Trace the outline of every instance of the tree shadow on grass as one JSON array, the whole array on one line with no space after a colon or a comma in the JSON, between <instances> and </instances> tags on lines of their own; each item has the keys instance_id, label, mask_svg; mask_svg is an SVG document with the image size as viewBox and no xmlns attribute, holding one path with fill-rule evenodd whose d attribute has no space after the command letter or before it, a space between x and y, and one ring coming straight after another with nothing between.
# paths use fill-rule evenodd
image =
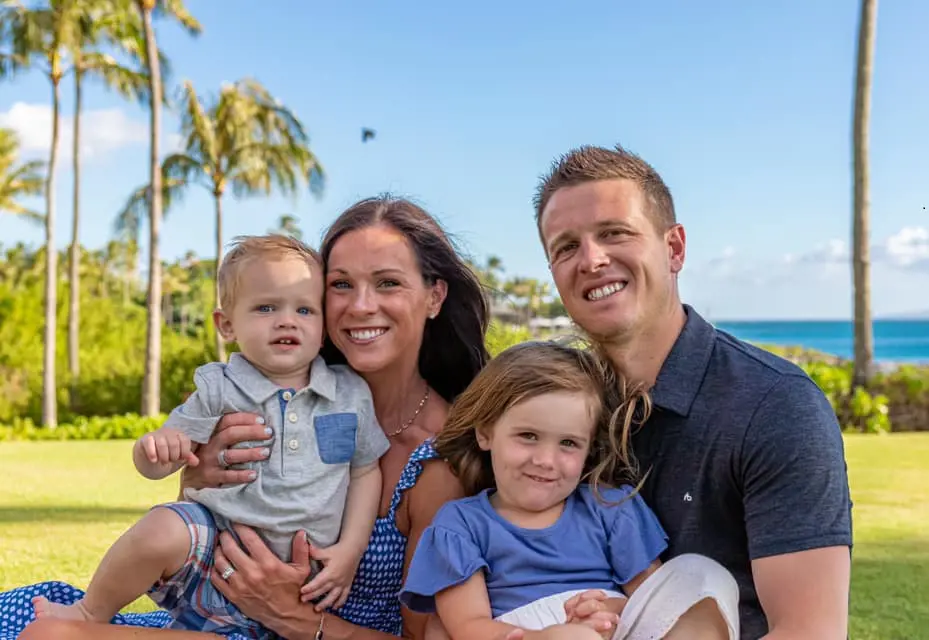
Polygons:
<instances>
[{"instance_id":1,"label":"tree shadow on grass","mask_svg":"<svg viewBox=\"0 0 929 640\"><path fill-rule=\"evenodd\" d=\"M923 540L903 540L893 543L867 543L862 550L857 549L853 556L850 621L850 637L859 640L909 640L923 636L929 626L929 600L924 596L929 590L929 541Z\"/></svg>"},{"instance_id":2,"label":"tree shadow on grass","mask_svg":"<svg viewBox=\"0 0 929 640\"><path fill-rule=\"evenodd\" d=\"M84 506L64 505L60 506L48 505L32 507L14 507L0 505L0 524L36 523L46 521L57 523L96 523L119 522L132 518L141 518L148 510L144 508L132 507L117 507L90 505Z\"/></svg>"}]
</instances>

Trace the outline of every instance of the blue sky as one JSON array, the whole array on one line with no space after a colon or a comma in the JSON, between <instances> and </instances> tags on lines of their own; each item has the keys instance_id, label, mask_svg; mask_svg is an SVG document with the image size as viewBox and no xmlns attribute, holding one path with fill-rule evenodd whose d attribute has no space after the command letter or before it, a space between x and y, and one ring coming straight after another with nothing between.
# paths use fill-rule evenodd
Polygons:
<instances>
[{"instance_id":1,"label":"blue sky","mask_svg":"<svg viewBox=\"0 0 929 640\"><path fill-rule=\"evenodd\" d=\"M831 0L783 3L725 1L528 3L342 2L275 1L262 10L251 0L188 0L188 6L204 25L204 34L194 41L166 24L159 25L160 42L175 66L174 80L191 79L203 93L247 75L258 79L303 119L330 178L323 198L225 200L225 236L268 231L280 214L294 213L313 244L340 210L359 198L385 191L413 197L439 218L475 258L498 254L511 274L549 277L532 218L531 198L538 177L557 155L579 144L622 144L652 162L669 184L688 237L688 254L682 281L683 297L712 318L842 318L850 316L851 123L858 2ZM929 308L929 90L926 73L929 58L929 2L899 0L879 6L871 139L874 310L881 315ZM147 179L147 114L94 86L86 95L82 244L98 248L110 237L113 217L131 191ZM20 130L29 153L44 155L49 135L48 86L39 75L0 85L0 124ZM163 230L162 255L213 254L213 207L207 192L195 187L182 205L170 212ZM63 247L70 239L70 170L67 149L60 175L58 239ZM0 217L0 242L42 243L42 230L7 216ZM72 88L64 84L65 148L72 110ZM165 142L171 145L178 119L167 113ZM376 128L376 140L361 144L362 126Z\"/></svg>"}]
</instances>

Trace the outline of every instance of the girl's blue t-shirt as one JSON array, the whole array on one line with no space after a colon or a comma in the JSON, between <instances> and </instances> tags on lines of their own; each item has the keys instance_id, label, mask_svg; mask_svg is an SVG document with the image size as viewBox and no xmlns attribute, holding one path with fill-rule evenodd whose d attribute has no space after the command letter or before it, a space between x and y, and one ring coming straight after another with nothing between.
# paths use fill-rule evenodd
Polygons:
<instances>
[{"instance_id":1,"label":"girl's blue t-shirt","mask_svg":"<svg viewBox=\"0 0 929 640\"><path fill-rule=\"evenodd\" d=\"M447 503L437 513L431 526L425 530L416 548L400 598L402 603L415 612L435 612L434 594L465 581L478 571L483 569L493 618L543 597L570 590L589 589L617 590L647 568L667 547L667 536L654 513L630 486L601 489L602 503L588 485L581 485L566 501L562 514L554 525L543 529L522 529L502 518L494 509L489 501L490 489L475 496Z\"/></svg>"}]
</instances>

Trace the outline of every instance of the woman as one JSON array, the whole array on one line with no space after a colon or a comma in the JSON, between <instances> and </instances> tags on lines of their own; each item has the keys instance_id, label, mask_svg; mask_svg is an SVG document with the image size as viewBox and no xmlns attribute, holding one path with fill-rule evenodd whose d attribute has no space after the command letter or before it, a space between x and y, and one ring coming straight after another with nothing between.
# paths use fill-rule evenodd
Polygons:
<instances>
[{"instance_id":1,"label":"woman","mask_svg":"<svg viewBox=\"0 0 929 640\"><path fill-rule=\"evenodd\" d=\"M423 637L426 617L401 609L397 598L410 557L420 535L442 503L462 495L460 483L426 440L442 429L450 402L466 387L488 359L483 339L488 321L486 303L478 280L457 254L437 222L419 207L403 199L373 198L354 204L333 223L320 248L326 268L326 324L328 336L324 351L328 363L347 362L367 380L372 392L377 417L392 445L380 462L384 479L379 517L347 602L331 615L322 611L340 596L335 591L315 607L299 601L300 589L309 574L309 561L287 565L275 559L254 533L242 527L236 530L245 550L224 532L214 565L213 583L245 613L284 637L366 638ZM228 464L260 459L260 450L227 449L232 443L264 438L257 416L234 414L222 419L220 432L200 450L201 466L188 471L184 481L189 487L247 481L246 472L219 468L218 459ZM133 629L42 620L30 626L22 638L152 639L203 638L199 633ZM0 595L0 611L36 594L69 599L77 590L57 583L47 583ZM131 617L130 623L139 626L165 626L163 612ZM309 583L310 596L327 591L325 569ZM306 541L297 540L295 557L306 556ZM326 563L326 549L312 549L313 558Z\"/></svg>"}]
</instances>

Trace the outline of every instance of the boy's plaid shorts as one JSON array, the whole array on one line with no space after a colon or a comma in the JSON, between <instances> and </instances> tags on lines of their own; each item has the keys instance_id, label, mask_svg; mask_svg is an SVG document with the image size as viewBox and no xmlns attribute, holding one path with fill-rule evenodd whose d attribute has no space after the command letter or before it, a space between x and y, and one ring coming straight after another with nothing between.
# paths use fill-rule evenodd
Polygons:
<instances>
[{"instance_id":1,"label":"boy's plaid shorts","mask_svg":"<svg viewBox=\"0 0 929 640\"><path fill-rule=\"evenodd\" d=\"M241 611L213 586L210 577L214 561L214 549L218 541L218 528L211 512L200 504L189 502L178 502L159 505L175 512L186 523L190 538L190 550L184 566L174 575L155 584L147 594L153 601L172 616L173 621L169 628L229 635L234 634L258 640L270 640L278 636L257 622L246 617Z\"/></svg>"}]
</instances>

